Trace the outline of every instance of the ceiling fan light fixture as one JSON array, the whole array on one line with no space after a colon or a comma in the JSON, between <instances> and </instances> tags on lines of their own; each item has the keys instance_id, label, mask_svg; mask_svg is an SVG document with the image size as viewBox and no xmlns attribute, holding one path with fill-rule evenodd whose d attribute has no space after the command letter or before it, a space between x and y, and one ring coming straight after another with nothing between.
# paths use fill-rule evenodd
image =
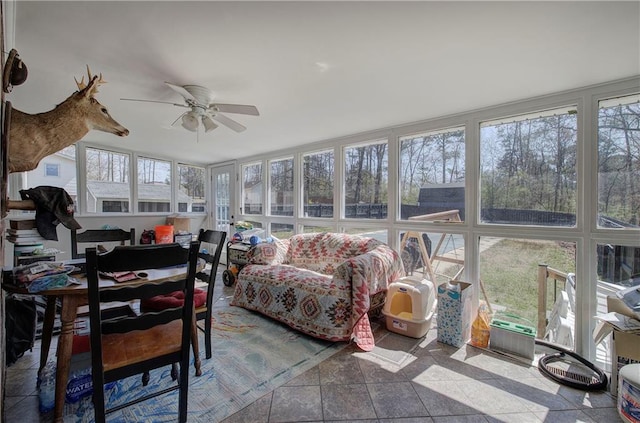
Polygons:
<instances>
[{"instance_id":1,"label":"ceiling fan light fixture","mask_svg":"<svg viewBox=\"0 0 640 423\"><path fill-rule=\"evenodd\" d=\"M210 116L206 115L202 115L202 122L205 128L205 132L209 132L213 130L218 127L218 125L214 123Z\"/></svg>"},{"instance_id":2,"label":"ceiling fan light fixture","mask_svg":"<svg viewBox=\"0 0 640 423\"><path fill-rule=\"evenodd\" d=\"M186 113L182 116L182 126L186 129L193 132L196 132L199 124L198 121L197 117L193 111Z\"/></svg>"},{"instance_id":3,"label":"ceiling fan light fixture","mask_svg":"<svg viewBox=\"0 0 640 423\"><path fill-rule=\"evenodd\" d=\"M166 82L166 85L184 98L184 104L171 102L139 99L127 98L123 98L120 100L137 101L169 104L176 106L186 108L190 110L180 115L170 126L176 126L180 121L182 127L192 132L199 132L200 121L204 128L204 132L209 132L215 129L221 124L236 132L244 132L247 128L243 125L221 113L228 113L255 116L261 115L255 105L216 103L211 103L215 96L213 92L207 88L195 85L186 85L182 86Z\"/></svg>"}]
</instances>

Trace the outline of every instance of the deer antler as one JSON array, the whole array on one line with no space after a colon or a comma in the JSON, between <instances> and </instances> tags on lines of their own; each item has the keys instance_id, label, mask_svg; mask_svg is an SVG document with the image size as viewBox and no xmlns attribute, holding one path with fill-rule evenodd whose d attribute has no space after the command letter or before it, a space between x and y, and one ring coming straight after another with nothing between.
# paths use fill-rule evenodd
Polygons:
<instances>
[{"instance_id":1,"label":"deer antler","mask_svg":"<svg viewBox=\"0 0 640 423\"><path fill-rule=\"evenodd\" d=\"M75 77L74 78L79 90L81 91L89 86L89 95L92 96L98 92L98 87L103 84L108 82L103 79L101 72L99 78L96 76L92 76L89 66L87 64L88 86L84 81L84 75L79 83ZM95 81L97 77L99 80Z\"/></svg>"}]
</instances>

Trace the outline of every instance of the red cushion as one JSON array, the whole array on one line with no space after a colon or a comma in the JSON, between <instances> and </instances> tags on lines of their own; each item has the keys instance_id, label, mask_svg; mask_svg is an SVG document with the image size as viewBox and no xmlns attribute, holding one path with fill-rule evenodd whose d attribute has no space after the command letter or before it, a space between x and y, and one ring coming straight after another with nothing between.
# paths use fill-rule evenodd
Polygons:
<instances>
[{"instance_id":1,"label":"red cushion","mask_svg":"<svg viewBox=\"0 0 640 423\"><path fill-rule=\"evenodd\" d=\"M177 291L170 294L164 295L160 295L147 299L141 301L141 311L158 310L163 310L167 308L180 307L184 301L184 293L181 291ZM194 291L194 300L195 308L205 305L207 292L204 290L197 288Z\"/></svg>"}]
</instances>

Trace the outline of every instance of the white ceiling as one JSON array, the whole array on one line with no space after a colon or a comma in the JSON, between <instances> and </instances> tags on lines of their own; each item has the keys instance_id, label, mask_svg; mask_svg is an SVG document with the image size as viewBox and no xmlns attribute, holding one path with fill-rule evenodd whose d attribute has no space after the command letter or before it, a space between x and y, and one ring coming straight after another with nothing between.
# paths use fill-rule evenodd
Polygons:
<instances>
[{"instance_id":1,"label":"white ceiling","mask_svg":"<svg viewBox=\"0 0 640 423\"><path fill-rule=\"evenodd\" d=\"M125 138L91 130L85 141L201 164L214 163L371 130L432 118L578 87L640 75L640 2L316 2L140 2L18 1L7 8L7 50L14 45L29 69L28 80L5 97L16 108L32 114L50 110L77 89L73 78L81 78L87 64L108 82L96 97L131 134ZM217 92L216 102L257 105L259 117L227 114L249 128L238 134L223 126L210 133L197 136L179 126L169 126L185 110L171 105L120 101L127 97L180 103L182 98L163 83L204 85Z\"/></svg>"}]
</instances>

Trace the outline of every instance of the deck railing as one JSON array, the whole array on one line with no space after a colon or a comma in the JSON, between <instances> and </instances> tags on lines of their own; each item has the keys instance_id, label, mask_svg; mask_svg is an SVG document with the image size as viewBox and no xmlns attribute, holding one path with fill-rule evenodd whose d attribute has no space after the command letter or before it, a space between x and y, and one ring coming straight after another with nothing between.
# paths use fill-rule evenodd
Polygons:
<instances>
[{"instance_id":1,"label":"deck railing","mask_svg":"<svg viewBox=\"0 0 640 423\"><path fill-rule=\"evenodd\" d=\"M538 309L537 338L541 339L545 336L547 324L547 314L548 280L552 279L554 283L554 301L555 303L558 282L565 284L568 278L568 273L552 268L547 265L542 263L538 265L538 275L537 279L538 283Z\"/></svg>"}]
</instances>

